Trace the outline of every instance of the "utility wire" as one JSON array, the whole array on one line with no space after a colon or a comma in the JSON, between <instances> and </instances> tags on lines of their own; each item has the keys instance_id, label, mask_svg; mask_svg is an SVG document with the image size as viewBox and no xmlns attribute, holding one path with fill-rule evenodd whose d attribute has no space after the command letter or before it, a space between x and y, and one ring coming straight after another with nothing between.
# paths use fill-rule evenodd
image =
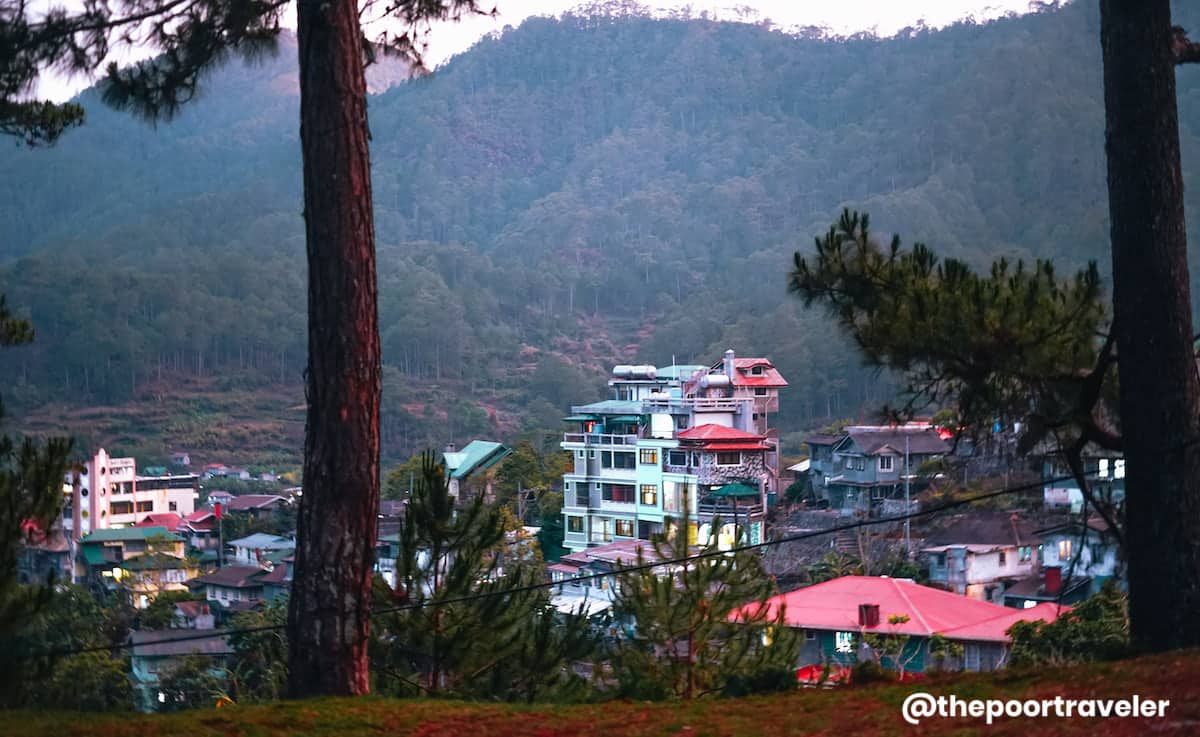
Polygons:
<instances>
[{"instance_id":1,"label":"utility wire","mask_svg":"<svg viewBox=\"0 0 1200 737\"><path fill-rule=\"evenodd\" d=\"M899 515L862 520L821 530L811 530L757 543L741 545L725 550L709 550L684 556L628 566L619 565L618 570L575 577L565 581L553 581L479 592L462 596L371 609L372 616L471 602L481 599L518 594L584 582L621 574L648 571L665 566L677 565L738 552L759 550L778 545L879 525L916 519L967 506L978 502L1036 489L1045 485L1075 479L1071 474L1003 488L943 503L933 507ZM138 642L129 641L114 644L55 650L34 653L29 657L64 657L91 652L110 651L170 643L204 640L236 634L247 634L284 629L287 625L279 624L210 631L206 633Z\"/></svg>"}]
</instances>

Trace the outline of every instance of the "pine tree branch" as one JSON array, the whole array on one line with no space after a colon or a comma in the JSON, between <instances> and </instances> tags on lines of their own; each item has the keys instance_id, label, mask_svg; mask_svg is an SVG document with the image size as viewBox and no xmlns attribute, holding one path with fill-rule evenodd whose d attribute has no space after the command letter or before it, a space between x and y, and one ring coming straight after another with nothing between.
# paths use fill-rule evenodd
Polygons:
<instances>
[{"instance_id":1,"label":"pine tree branch","mask_svg":"<svg viewBox=\"0 0 1200 737\"><path fill-rule=\"evenodd\" d=\"M1186 30L1178 26L1173 27L1172 49L1174 60L1177 65L1189 63L1200 63L1200 43L1191 41L1188 37Z\"/></svg>"}]
</instances>

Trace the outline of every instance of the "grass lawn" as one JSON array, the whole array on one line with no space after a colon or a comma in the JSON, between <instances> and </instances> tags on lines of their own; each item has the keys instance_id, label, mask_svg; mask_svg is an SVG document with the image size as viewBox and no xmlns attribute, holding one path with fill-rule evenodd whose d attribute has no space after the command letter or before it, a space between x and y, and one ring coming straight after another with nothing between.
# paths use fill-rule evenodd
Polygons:
<instances>
[{"instance_id":1,"label":"grass lawn","mask_svg":"<svg viewBox=\"0 0 1200 737\"><path fill-rule=\"evenodd\" d=\"M329 699L194 711L171 715L94 715L16 712L0 714L0 733L9 737L56 735L111 737L158 735L165 737L280 737L288 735L459 737L595 735L599 737L678 735L694 736L825 735L973 735L1035 737L1046 735L1200 735L1200 653L1192 651L1069 668L963 676L942 676L919 683L833 690L800 690L794 693L740 699L663 703L624 702L574 706L521 706L381 698ZM918 726L907 725L900 716L900 705L914 691L964 698L1034 699L1140 697L1171 700L1165 719L1119 718L1001 718L989 726L982 718L926 719Z\"/></svg>"}]
</instances>

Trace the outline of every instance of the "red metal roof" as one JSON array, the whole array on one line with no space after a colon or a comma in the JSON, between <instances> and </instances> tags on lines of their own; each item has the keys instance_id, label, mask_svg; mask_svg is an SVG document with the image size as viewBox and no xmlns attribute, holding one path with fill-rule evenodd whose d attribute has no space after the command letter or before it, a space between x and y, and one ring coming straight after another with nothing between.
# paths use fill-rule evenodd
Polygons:
<instances>
[{"instance_id":1,"label":"red metal roof","mask_svg":"<svg viewBox=\"0 0 1200 737\"><path fill-rule=\"evenodd\" d=\"M703 450L716 452L723 451L759 451L769 449L764 443L708 443L703 446Z\"/></svg>"},{"instance_id":2,"label":"red metal roof","mask_svg":"<svg viewBox=\"0 0 1200 737\"><path fill-rule=\"evenodd\" d=\"M173 512L166 513L155 513L149 514L139 522L134 525L136 527L151 527L158 526L165 527L168 531L173 533L178 531L182 518L177 514Z\"/></svg>"},{"instance_id":3,"label":"red metal roof","mask_svg":"<svg viewBox=\"0 0 1200 737\"><path fill-rule=\"evenodd\" d=\"M882 634L927 636L937 633L952 639L1003 642L1010 641L1005 631L1017 621L1052 621L1067 609L1054 606L1040 606L1029 609L1017 610L920 585L910 580L883 577L845 576L767 599L768 617L774 616L779 606L785 606L785 622L791 627L847 631L866 631ZM860 604L879 605L879 624L871 627L859 627L858 613ZM909 620L895 625L887 621L894 615L905 615ZM729 617L735 621L742 615L740 609ZM750 604L744 610L756 611L759 605Z\"/></svg>"},{"instance_id":4,"label":"red metal roof","mask_svg":"<svg viewBox=\"0 0 1200 737\"><path fill-rule=\"evenodd\" d=\"M760 358L735 358L733 384L737 386L768 387L787 387L788 383L768 359L759 357ZM760 375L752 375L751 370L756 366L760 366L764 369Z\"/></svg>"},{"instance_id":5,"label":"red metal roof","mask_svg":"<svg viewBox=\"0 0 1200 737\"><path fill-rule=\"evenodd\" d=\"M758 441L764 440L764 436L733 428L715 424L702 424L677 433L676 439L705 442L735 442Z\"/></svg>"}]
</instances>

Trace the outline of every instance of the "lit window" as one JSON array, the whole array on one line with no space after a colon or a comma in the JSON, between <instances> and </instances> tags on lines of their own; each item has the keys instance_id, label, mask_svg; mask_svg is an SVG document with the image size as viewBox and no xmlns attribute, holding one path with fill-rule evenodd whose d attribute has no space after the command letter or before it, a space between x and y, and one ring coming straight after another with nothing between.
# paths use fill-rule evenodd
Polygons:
<instances>
[{"instance_id":1,"label":"lit window","mask_svg":"<svg viewBox=\"0 0 1200 737\"><path fill-rule=\"evenodd\" d=\"M850 632L835 632L835 650L839 653L853 653L853 643L854 635Z\"/></svg>"},{"instance_id":2,"label":"lit window","mask_svg":"<svg viewBox=\"0 0 1200 737\"><path fill-rule=\"evenodd\" d=\"M1101 477L1107 477L1109 474L1109 459L1103 458L1099 459L1098 470L1098 475Z\"/></svg>"},{"instance_id":3,"label":"lit window","mask_svg":"<svg viewBox=\"0 0 1200 737\"><path fill-rule=\"evenodd\" d=\"M583 533L583 518L580 516L568 516L568 531L574 533Z\"/></svg>"},{"instance_id":4,"label":"lit window","mask_svg":"<svg viewBox=\"0 0 1200 737\"><path fill-rule=\"evenodd\" d=\"M626 537L634 537L633 525L633 521L629 520L616 520L615 525L615 531L617 536Z\"/></svg>"},{"instance_id":5,"label":"lit window","mask_svg":"<svg viewBox=\"0 0 1200 737\"><path fill-rule=\"evenodd\" d=\"M657 485L651 484L643 484L640 489L641 495L641 504L653 506L657 504L657 493L658 489Z\"/></svg>"},{"instance_id":6,"label":"lit window","mask_svg":"<svg viewBox=\"0 0 1200 737\"><path fill-rule=\"evenodd\" d=\"M1063 561L1067 561L1071 559L1072 555L1072 540L1061 540L1058 545L1058 549L1059 559Z\"/></svg>"},{"instance_id":7,"label":"lit window","mask_svg":"<svg viewBox=\"0 0 1200 737\"><path fill-rule=\"evenodd\" d=\"M1114 461L1114 468L1113 477L1116 479L1123 479L1125 476L1125 459L1118 459Z\"/></svg>"},{"instance_id":8,"label":"lit window","mask_svg":"<svg viewBox=\"0 0 1200 737\"><path fill-rule=\"evenodd\" d=\"M639 462L642 464L657 464L658 460L657 449L644 449L639 449Z\"/></svg>"}]
</instances>

